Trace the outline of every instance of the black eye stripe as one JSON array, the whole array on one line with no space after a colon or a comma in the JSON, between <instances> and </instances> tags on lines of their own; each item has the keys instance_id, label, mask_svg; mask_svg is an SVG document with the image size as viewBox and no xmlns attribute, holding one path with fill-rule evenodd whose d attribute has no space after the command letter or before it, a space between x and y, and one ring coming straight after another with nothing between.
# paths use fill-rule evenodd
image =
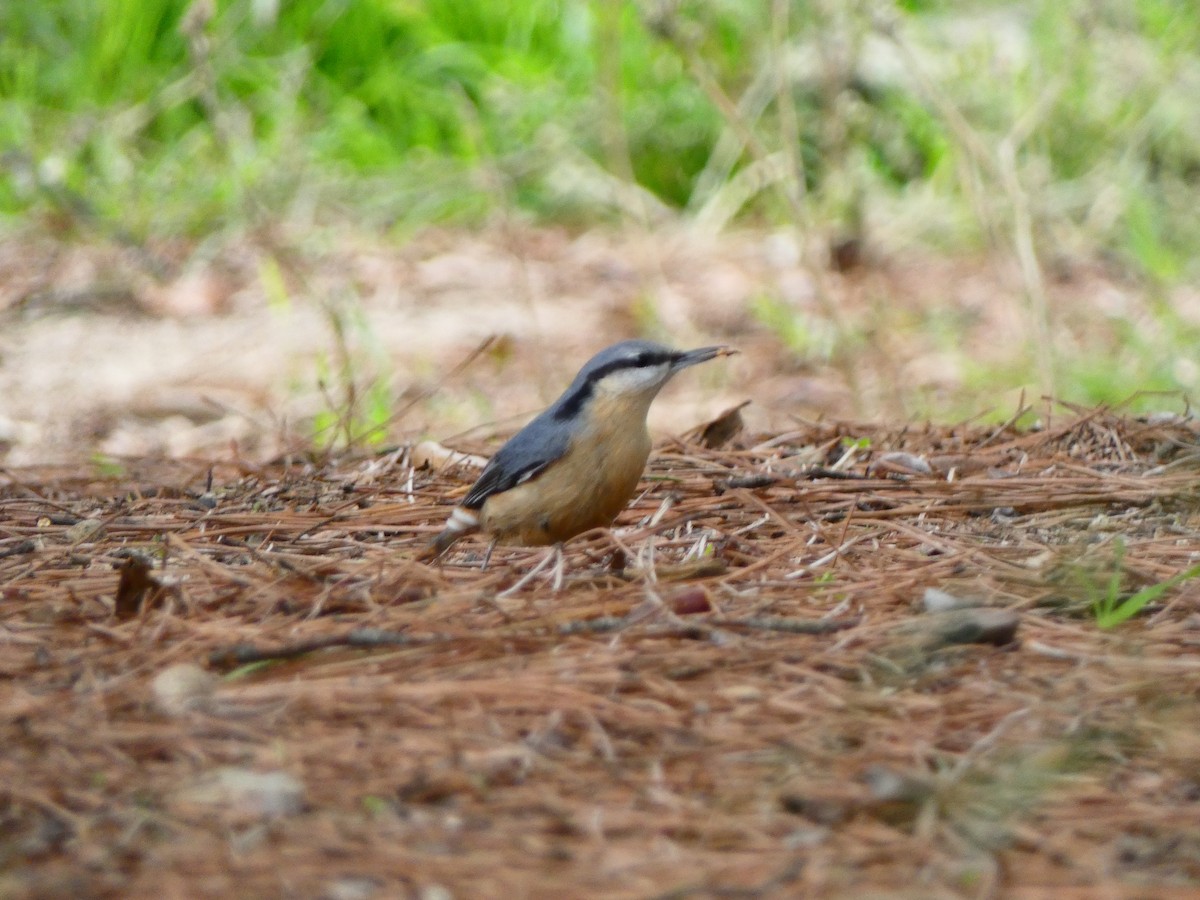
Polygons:
<instances>
[{"instance_id":1,"label":"black eye stripe","mask_svg":"<svg viewBox=\"0 0 1200 900\"><path fill-rule=\"evenodd\" d=\"M553 412L553 417L557 420L562 421L574 418L594 392L595 384L610 374L625 369L633 369L673 363L681 358L682 354L670 351L651 351L647 350L630 357L611 361L588 373L586 379L573 390L561 398Z\"/></svg>"},{"instance_id":2,"label":"black eye stripe","mask_svg":"<svg viewBox=\"0 0 1200 900\"><path fill-rule=\"evenodd\" d=\"M661 365L673 362L679 355L671 352L643 351L636 355L628 358L611 361L588 374L588 381L595 382L615 371Z\"/></svg>"}]
</instances>

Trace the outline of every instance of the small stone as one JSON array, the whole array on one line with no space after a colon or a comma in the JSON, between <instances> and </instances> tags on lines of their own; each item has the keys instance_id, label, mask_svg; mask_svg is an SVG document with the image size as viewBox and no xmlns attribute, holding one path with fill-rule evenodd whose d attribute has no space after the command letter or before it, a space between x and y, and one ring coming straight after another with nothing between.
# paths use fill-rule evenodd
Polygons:
<instances>
[{"instance_id":1,"label":"small stone","mask_svg":"<svg viewBox=\"0 0 1200 900\"><path fill-rule=\"evenodd\" d=\"M933 648L957 644L989 644L1001 646L1014 642L1020 616L1010 610L987 608L966 608L932 614L927 620L929 626L929 643Z\"/></svg>"},{"instance_id":2,"label":"small stone","mask_svg":"<svg viewBox=\"0 0 1200 900\"><path fill-rule=\"evenodd\" d=\"M186 805L222 809L236 818L267 819L295 815L303 810L305 790L303 784L288 773L277 771L263 773L236 767L225 767L206 774L180 792L179 799Z\"/></svg>"},{"instance_id":3,"label":"small stone","mask_svg":"<svg viewBox=\"0 0 1200 900\"><path fill-rule=\"evenodd\" d=\"M216 686L216 678L198 666L190 663L172 666L159 673L154 679L151 685L156 706L165 714L175 717L183 716L190 712L206 709L211 702Z\"/></svg>"},{"instance_id":4,"label":"small stone","mask_svg":"<svg viewBox=\"0 0 1200 900\"><path fill-rule=\"evenodd\" d=\"M93 518L88 518L77 522L66 530L66 536L69 542L73 544L94 541L103 535L103 524L100 520Z\"/></svg>"},{"instance_id":5,"label":"small stone","mask_svg":"<svg viewBox=\"0 0 1200 900\"><path fill-rule=\"evenodd\" d=\"M926 613L937 613L969 607L973 604L945 591L935 588L926 588L922 600Z\"/></svg>"}]
</instances>

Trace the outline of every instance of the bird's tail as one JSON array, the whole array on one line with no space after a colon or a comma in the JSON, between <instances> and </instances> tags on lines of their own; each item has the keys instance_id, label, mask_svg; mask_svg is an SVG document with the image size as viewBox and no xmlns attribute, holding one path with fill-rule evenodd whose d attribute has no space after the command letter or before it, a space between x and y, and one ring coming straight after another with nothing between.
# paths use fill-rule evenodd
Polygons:
<instances>
[{"instance_id":1,"label":"bird's tail","mask_svg":"<svg viewBox=\"0 0 1200 900\"><path fill-rule=\"evenodd\" d=\"M456 507L451 514L442 530L420 555L419 559L430 560L435 559L443 554L453 544L462 537L480 530L479 520L476 514L462 507Z\"/></svg>"}]
</instances>

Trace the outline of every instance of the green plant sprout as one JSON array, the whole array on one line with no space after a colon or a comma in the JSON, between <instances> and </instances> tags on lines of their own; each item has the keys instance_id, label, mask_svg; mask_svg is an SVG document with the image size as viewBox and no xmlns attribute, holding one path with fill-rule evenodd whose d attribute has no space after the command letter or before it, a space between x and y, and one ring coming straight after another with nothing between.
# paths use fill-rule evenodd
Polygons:
<instances>
[{"instance_id":1,"label":"green plant sprout","mask_svg":"<svg viewBox=\"0 0 1200 900\"><path fill-rule=\"evenodd\" d=\"M377 446L385 440L393 408L393 399L389 378L385 373L387 366L386 354L372 330L365 314L357 304L342 306L327 303L325 310L334 341L334 362L321 353L316 359L317 380L326 404L313 418L313 442L324 450L338 445L349 447L358 445Z\"/></svg>"},{"instance_id":2,"label":"green plant sprout","mask_svg":"<svg viewBox=\"0 0 1200 900\"><path fill-rule=\"evenodd\" d=\"M1105 630L1111 629L1127 621L1138 614L1148 605L1176 586L1200 575L1200 564L1167 579L1146 587L1126 597L1122 597L1121 585L1123 574L1124 542L1118 539L1115 544L1115 554L1113 570L1106 582L1102 591L1098 593L1094 585L1089 585L1089 592L1093 594L1091 608L1098 626Z\"/></svg>"},{"instance_id":3,"label":"green plant sprout","mask_svg":"<svg viewBox=\"0 0 1200 900\"><path fill-rule=\"evenodd\" d=\"M126 469L123 463L116 459L105 454L97 452L92 455L91 462L98 476L106 478L121 478L126 476Z\"/></svg>"}]
</instances>

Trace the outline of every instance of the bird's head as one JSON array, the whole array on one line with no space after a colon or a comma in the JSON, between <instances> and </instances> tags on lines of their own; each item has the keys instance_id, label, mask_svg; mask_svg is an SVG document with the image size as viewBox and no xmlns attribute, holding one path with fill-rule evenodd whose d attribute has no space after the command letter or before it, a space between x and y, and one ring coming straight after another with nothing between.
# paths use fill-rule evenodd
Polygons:
<instances>
[{"instance_id":1,"label":"bird's head","mask_svg":"<svg viewBox=\"0 0 1200 900\"><path fill-rule=\"evenodd\" d=\"M569 418L593 397L599 395L649 402L676 373L688 367L737 352L725 346L710 346L682 352L647 340L628 340L613 345L601 351L585 364L571 385L556 404L556 418Z\"/></svg>"}]
</instances>

